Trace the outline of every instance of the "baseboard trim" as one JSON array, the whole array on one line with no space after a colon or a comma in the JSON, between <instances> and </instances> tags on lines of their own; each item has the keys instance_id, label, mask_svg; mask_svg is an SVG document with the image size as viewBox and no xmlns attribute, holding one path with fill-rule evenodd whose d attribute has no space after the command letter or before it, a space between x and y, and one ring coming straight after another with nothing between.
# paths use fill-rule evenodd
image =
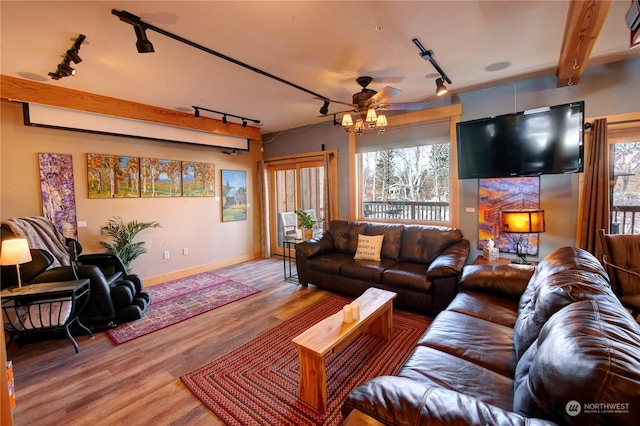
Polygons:
<instances>
[{"instance_id":1,"label":"baseboard trim","mask_svg":"<svg viewBox=\"0 0 640 426\"><path fill-rule=\"evenodd\" d=\"M231 258L230 258L190 268L176 271L160 275L149 277L143 279L144 286L151 286L169 281L186 277L192 275L242 263L248 261L260 258L260 253L255 253Z\"/></svg>"}]
</instances>

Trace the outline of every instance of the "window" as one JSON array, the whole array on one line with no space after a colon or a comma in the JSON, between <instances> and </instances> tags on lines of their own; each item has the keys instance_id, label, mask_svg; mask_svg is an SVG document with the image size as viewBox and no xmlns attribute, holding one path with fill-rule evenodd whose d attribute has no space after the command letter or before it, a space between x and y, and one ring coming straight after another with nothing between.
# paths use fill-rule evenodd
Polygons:
<instances>
[{"instance_id":1,"label":"window","mask_svg":"<svg viewBox=\"0 0 640 426\"><path fill-rule=\"evenodd\" d=\"M640 141L632 142L615 143L611 145L610 155L613 166L611 188L611 233L636 234L640 233Z\"/></svg>"},{"instance_id":2,"label":"window","mask_svg":"<svg viewBox=\"0 0 640 426\"><path fill-rule=\"evenodd\" d=\"M360 180L361 184L362 216L366 219L385 219L427 222L446 222L450 221L449 208L450 180L450 144L446 142L403 148L395 148L368 152L360 154L361 173Z\"/></svg>"}]
</instances>

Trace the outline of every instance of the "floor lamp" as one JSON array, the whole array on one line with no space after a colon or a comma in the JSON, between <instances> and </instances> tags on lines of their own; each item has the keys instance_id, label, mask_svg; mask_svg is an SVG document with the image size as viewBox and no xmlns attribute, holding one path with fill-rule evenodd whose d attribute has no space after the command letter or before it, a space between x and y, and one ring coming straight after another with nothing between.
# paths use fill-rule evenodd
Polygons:
<instances>
[{"instance_id":1,"label":"floor lamp","mask_svg":"<svg viewBox=\"0 0 640 426\"><path fill-rule=\"evenodd\" d=\"M511 234L516 246L516 258L511 263L527 265L532 264L526 258L526 253L523 253L522 247L525 239L525 234L545 232L545 225L544 210L536 209L521 209L517 210L500 210L500 231Z\"/></svg>"},{"instance_id":2,"label":"floor lamp","mask_svg":"<svg viewBox=\"0 0 640 426\"><path fill-rule=\"evenodd\" d=\"M16 265L16 270L19 289L21 286L20 264L30 262L32 259L27 240L25 239L19 238L17 239L11 239L2 241L0 256L0 265L6 266L9 265Z\"/></svg>"}]
</instances>

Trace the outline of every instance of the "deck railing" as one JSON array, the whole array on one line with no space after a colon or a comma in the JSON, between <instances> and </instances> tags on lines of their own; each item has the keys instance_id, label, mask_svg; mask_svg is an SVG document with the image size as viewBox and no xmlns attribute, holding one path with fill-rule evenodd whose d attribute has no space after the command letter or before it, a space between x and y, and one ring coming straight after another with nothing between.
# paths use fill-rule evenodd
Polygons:
<instances>
[{"instance_id":1,"label":"deck railing","mask_svg":"<svg viewBox=\"0 0 640 426\"><path fill-rule=\"evenodd\" d=\"M640 206L614 205L611 210L611 214L612 218L611 223L611 233L616 234L640 234Z\"/></svg>"},{"instance_id":2,"label":"deck railing","mask_svg":"<svg viewBox=\"0 0 640 426\"><path fill-rule=\"evenodd\" d=\"M415 221L446 222L449 220L449 202L435 202L427 201L423 202L409 201L365 201L363 204L363 217L367 219L390 219Z\"/></svg>"}]
</instances>

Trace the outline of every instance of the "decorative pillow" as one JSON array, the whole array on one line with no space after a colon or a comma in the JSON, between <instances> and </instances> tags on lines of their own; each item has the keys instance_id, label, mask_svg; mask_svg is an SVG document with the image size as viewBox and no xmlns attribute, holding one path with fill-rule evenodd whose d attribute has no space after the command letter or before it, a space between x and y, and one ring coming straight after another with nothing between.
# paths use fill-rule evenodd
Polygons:
<instances>
[{"instance_id":1,"label":"decorative pillow","mask_svg":"<svg viewBox=\"0 0 640 426\"><path fill-rule=\"evenodd\" d=\"M380 254L384 237L384 235L367 236L360 234L358 236L358 242L357 249L355 254L354 259L359 260L366 260L381 261Z\"/></svg>"}]
</instances>

